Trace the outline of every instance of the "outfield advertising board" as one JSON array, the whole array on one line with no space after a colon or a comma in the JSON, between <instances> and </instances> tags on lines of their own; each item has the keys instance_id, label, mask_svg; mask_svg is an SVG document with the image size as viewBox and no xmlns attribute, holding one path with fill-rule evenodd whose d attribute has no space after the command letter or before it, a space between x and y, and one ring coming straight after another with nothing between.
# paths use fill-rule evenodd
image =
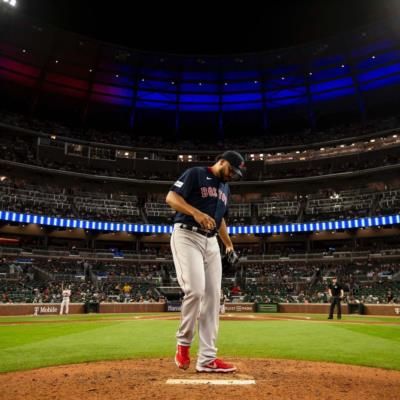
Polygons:
<instances>
[{"instance_id":1,"label":"outfield advertising board","mask_svg":"<svg viewBox=\"0 0 400 400\"><path fill-rule=\"evenodd\" d=\"M256 308L257 312L264 313L277 313L278 311L278 304L274 303L258 303Z\"/></svg>"},{"instance_id":2,"label":"outfield advertising board","mask_svg":"<svg viewBox=\"0 0 400 400\"><path fill-rule=\"evenodd\" d=\"M250 313L255 311L255 307L254 303L225 303L225 312L235 312Z\"/></svg>"},{"instance_id":3,"label":"outfield advertising board","mask_svg":"<svg viewBox=\"0 0 400 400\"><path fill-rule=\"evenodd\" d=\"M167 312L180 312L181 310L182 305L181 301L169 301L167 304Z\"/></svg>"},{"instance_id":4,"label":"outfield advertising board","mask_svg":"<svg viewBox=\"0 0 400 400\"><path fill-rule=\"evenodd\" d=\"M33 315L50 315L59 314L60 310L60 306L58 305L38 305L33 307Z\"/></svg>"}]
</instances>

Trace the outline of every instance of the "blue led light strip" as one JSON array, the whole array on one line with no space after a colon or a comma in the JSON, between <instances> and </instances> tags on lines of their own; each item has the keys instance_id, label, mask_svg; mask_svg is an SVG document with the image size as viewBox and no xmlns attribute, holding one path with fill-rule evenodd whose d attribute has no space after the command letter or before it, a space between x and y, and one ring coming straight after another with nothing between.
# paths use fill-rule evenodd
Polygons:
<instances>
[{"instance_id":1,"label":"blue led light strip","mask_svg":"<svg viewBox=\"0 0 400 400\"><path fill-rule=\"evenodd\" d=\"M34 224L72 229L77 228L89 230L94 230L116 232L163 234L170 234L173 230L173 226L169 225L132 224L120 222L95 221L71 219L29 214L23 214L10 211L0 211L0 220L25 224ZM370 217L348 220L326 221L307 223L300 223L280 225L260 225L238 226L229 226L228 229L229 234L268 234L291 233L343 230L400 224L400 214L394 215Z\"/></svg>"},{"instance_id":2,"label":"blue led light strip","mask_svg":"<svg viewBox=\"0 0 400 400\"><path fill-rule=\"evenodd\" d=\"M308 223L299 223L280 225L263 225L241 226L232 226L228 227L229 234L270 234L289 233L314 232L325 231L346 230L360 228L376 227L380 226L400 224L400 215L390 215L386 216L369 217L347 220L323 221Z\"/></svg>"}]
</instances>

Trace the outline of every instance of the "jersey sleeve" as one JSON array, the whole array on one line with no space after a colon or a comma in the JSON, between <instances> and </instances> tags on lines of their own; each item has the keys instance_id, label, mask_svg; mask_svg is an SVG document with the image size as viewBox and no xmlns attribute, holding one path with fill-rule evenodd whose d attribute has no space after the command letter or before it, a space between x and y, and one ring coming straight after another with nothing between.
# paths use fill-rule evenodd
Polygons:
<instances>
[{"instance_id":1,"label":"jersey sleeve","mask_svg":"<svg viewBox=\"0 0 400 400\"><path fill-rule=\"evenodd\" d=\"M187 199L195 186L195 181L196 183L197 177L196 171L194 168L190 168L184 172L172 186L171 185L170 191L173 191L180 195L184 198Z\"/></svg>"}]
</instances>

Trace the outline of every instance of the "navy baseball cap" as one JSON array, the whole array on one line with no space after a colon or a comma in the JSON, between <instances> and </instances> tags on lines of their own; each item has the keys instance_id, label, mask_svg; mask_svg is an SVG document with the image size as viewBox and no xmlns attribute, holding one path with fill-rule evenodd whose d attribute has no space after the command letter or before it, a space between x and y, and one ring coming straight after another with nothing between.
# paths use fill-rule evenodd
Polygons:
<instances>
[{"instance_id":1,"label":"navy baseball cap","mask_svg":"<svg viewBox=\"0 0 400 400\"><path fill-rule=\"evenodd\" d=\"M245 164L243 156L239 153L235 151L230 150L223 153L218 159L223 159L229 162L233 170L240 180L243 176L246 170Z\"/></svg>"}]
</instances>

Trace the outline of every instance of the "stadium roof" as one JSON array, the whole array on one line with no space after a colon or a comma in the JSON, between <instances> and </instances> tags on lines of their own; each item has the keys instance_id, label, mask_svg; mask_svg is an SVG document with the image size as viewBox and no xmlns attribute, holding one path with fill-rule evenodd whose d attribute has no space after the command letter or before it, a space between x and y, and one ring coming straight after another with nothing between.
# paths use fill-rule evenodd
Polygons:
<instances>
[{"instance_id":1,"label":"stadium roof","mask_svg":"<svg viewBox=\"0 0 400 400\"><path fill-rule=\"evenodd\" d=\"M188 54L221 54L247 52L254 52L293 46L349 30L399 13L400 3L396 0L272 0L261 2L257 1L235 4L231 2L160 2L155 4L151 2L102 2L91 0L34 0L18 0L19 11L44 22L102 40L128 46L135 49Z\"/></svg>"}]
</instances>

